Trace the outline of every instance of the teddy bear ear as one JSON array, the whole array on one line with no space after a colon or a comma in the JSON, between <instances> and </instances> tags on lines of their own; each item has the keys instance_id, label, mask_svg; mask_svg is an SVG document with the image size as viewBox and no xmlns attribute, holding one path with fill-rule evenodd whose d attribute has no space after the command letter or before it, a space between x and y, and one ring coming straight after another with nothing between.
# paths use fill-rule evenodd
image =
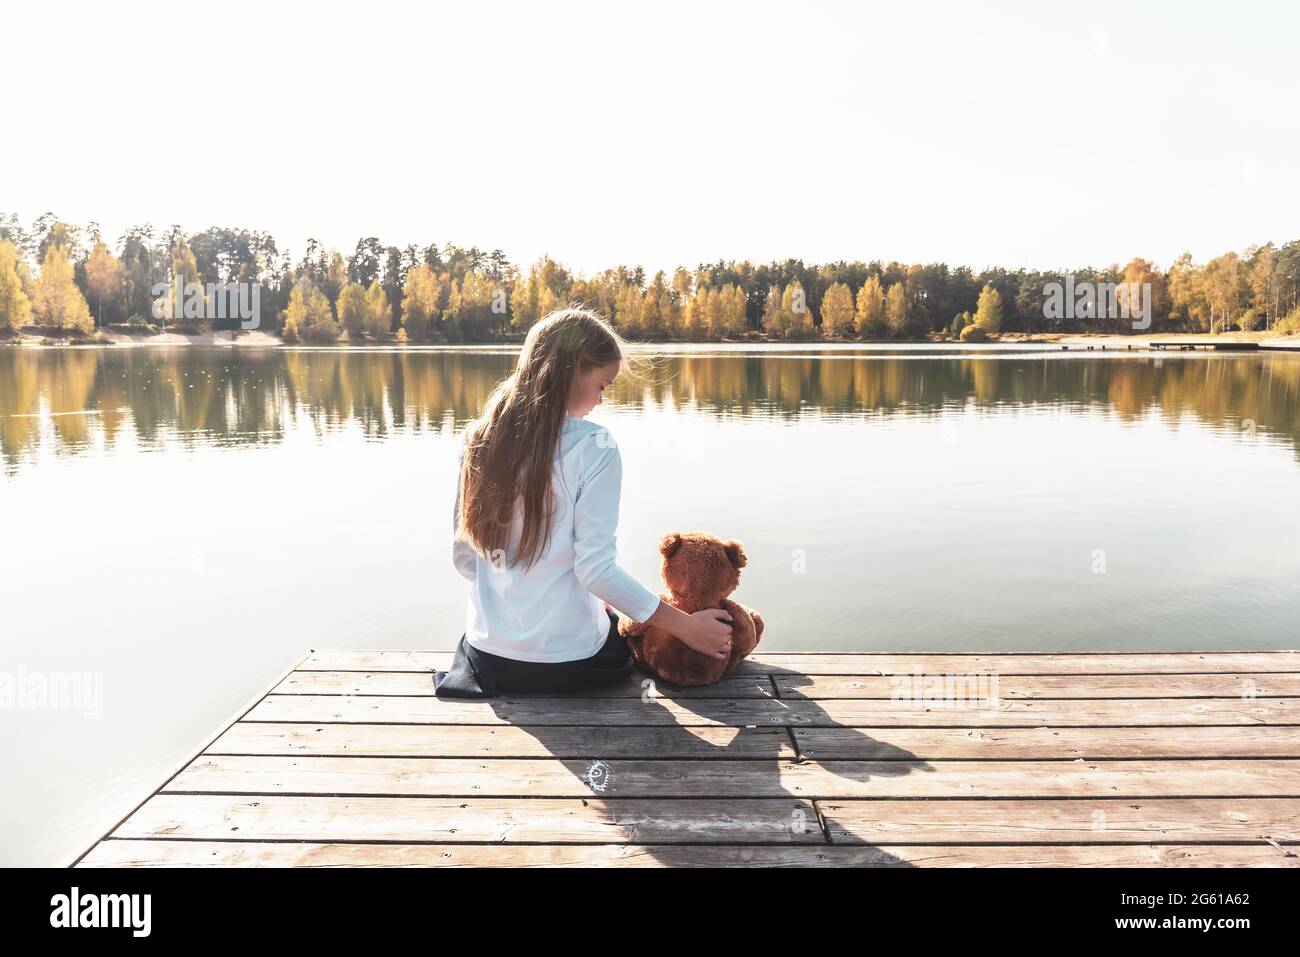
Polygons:
<instances>
[{"instance_id":1,"label":"teddy bear ear","mask_svg":"<svg viewBox=\"0 0 1300 957\"><path fill-rule=\"evenodd\" d=\"M675 531L664 536L659 543L659 549L662 555L666 558L671 558L680 546L682 542L682 536Z\"/></svg>"},{"instance_id":2,"label":"teddy bear ear","mask_svg":"<svg viewBox=\"0 0 1300 957\"><path fill-rule=\"evenodd\" d=\"M738 570L744 568L747 563L747 558L743 550L743 544L735 540L730 540L724 543L724 549L731 564Z\"/></svg>"}]
</instances>

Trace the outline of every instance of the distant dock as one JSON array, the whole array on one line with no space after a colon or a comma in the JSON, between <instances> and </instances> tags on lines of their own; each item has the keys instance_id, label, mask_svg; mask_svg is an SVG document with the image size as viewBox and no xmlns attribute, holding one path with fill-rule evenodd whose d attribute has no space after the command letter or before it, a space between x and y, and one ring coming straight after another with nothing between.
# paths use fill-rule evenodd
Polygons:
<instances>
[{"instance_id":1,"label":"distant dock","mask_svg":"<svg viewBox=\"0 0 1300 957\"><path fill-rule=\"evenodd\" d=\"M1136 351L1215 351L1238 352L1271 351L1300 351L1300 340L1271 340L1247 341L1199 339L1189 340L1157 340L1137 339L1131 342L1112 341L1093 343L1085 342L1060 343L1061 351L1131 352Z\"/></svg>"},{"instance_id":2,"label":"distant dock","mask_svg":"<svg viewBox=\"0 0 1300 957\"><path fill-rule=\"evenodd\" d=\"M1255 341L1208 341L1192 340L1180 341L1159 340L1150 342L1149 347L1159 351L1169 350L1188 351L1203 349L1213 351L1256 351L1260 349L1260 343Z\"/></svg>"},{"instance_id":3,"label":"distant dock","mask_svg":"<svg viewBox=\"0 0 1300 957\"><path fill-rule=\"evenodd\" d=\"M512 697L482 702L434 698L430 672L449 664L450 654L419 651L317 651L308 653L238 714L77 860L78 866L531 866L987 866L1295 866L1300 864L1300 652L1028 654L764 654L712 688L649 688L641 676L592 697Z\"/></svg>"}]
</instances>

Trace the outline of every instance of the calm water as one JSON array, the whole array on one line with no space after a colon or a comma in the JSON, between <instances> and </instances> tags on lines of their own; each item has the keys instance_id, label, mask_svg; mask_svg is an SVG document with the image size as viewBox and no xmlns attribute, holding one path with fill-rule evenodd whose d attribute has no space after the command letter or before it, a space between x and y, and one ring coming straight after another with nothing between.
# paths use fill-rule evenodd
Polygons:
<instances>
[{"instance_id":1,"label":"calm water","mask_svg":"<svg viewBox=\"0 0 1300 957\"><path fill-rule=\"evenodd\" d=\"M625 464L621 561L653 588L658 586L657 539L668 529L700 529L743 540L750 559L737 596L765 613L767 650L1174 650L1296 647L1300 626L1300 355L1070 355L1059 352L676 347L663 353L650 380L620 383L592 417L611 426ZM503 348L382 352L115 349L0 351L0 675L47 680L54 674L91 675L85 707L49 709L29 697L0 709L0 759L6 775L0 863L60 863L88 844L200 741L308 647L451 648L462 631L466 588L448 561L457 435L515 359Z\"/></svg>"}]
</instances>

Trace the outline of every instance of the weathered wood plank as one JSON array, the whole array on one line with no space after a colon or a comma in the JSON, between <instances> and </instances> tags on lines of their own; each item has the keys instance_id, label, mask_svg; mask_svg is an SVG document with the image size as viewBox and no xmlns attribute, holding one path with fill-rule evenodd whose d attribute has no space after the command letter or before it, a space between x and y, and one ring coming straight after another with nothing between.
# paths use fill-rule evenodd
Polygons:
<instances>
[{"instance_id":1,"label":"weathered wood plank","mask_svg":"<svg viewBox=\"0 0 1300 957\"><path fill-rule=\"evenodd\" d=\"M984 761L903 762L899 761L743 761L470 759L204 756L195 761L163 789L168 793L211 793L474 797L672 797L853 799L860 798L1080 798L1103 797L1300 796L1300 760L1040 761L998 762Z\"/></svg>"},{"instance_id":2,"label":"weathered wood plank","mask_svg":"<svg viewBox=\"0 0 1300 957\"><path fill-rule=\"evenodd\" d=\"M1300 697L1300 674L1096 675L995 676L996 681L982 675L963 673L946 677L940 676L826 676L773 675L782 698L831 699L889 699L897 696L927 696L927 687L940 696L970 698L990 695L1004 699L1167 698L1220 697Z\"/></svg>"},{"instance_id":3,"label":"weathered wood plank","mask_svg":"<svg viewBox=\"0 0 1300 957\"><path fill-rule=\"evenodd\" d=\"M1284 844L1300 841L1300 800L1287 798L1232 798L1228 799L1074 800L991 800L951 801L884 800L819 803L833 843L864 843L874 845L929 843L1063 843L1236 842L1263 843L1265 838Z\"/></svg>"},{"instance_id":4,"label":"weathered wood plank","mask_svg":"<svg viewBox=\"0 0 1300 957\"><path fill-rule=\"evenodd\" d=\"M1281 851L1268 845L1202 845L1170 844L1031 846L892 845L887 849L856 845L823 846L717 845L662 845L658 846L594 845L345 844L312 842L270 843L230 841L112 840L100 843L83 861L81 867L470 867L1036 867L1065 866L1126 867L1300 867L1300 854Z\"/></svg>"},{"instance_id":5,"label":"weathered wood plank","mask_svg":"<svg viewBox=\"0 0 1300 957\"><path fill-rule=\"evenodd\" d=\"M990 671L1005 675L1075 674L1273 673L1278 672L1300 672L1300 653L1293 651L1271 652L1113 653L1064 654L1015 653L991 654L912 654L884 653L806 654L757 654L741 666L746 674L790 672L807 675L846 675L914 673L955 674ZM429 671L448 667L452 653L411 650L323 650L314 650L299 666L300 670Z\"/></svg>"},{"instance_id":6,"label":"weathered wood plank","mask_svg":"<svg viewBox=\"0 0 1300 957\"><path fill-rule=\"evenodd\" d=\"M232 727L207 749L206 754L332 755L434 757L676 758L708 759L731 758L792 758L797 755L784 728L696 727L685 732L675 727L550 727L535 729L514 726L317 724L241 722Z\"/></svg>"},{"instance_id":7,"label":"weathered wood plank","mask_svg":"<svg viewBox=\"0 0 1300 957\"><path fill-rule=\"evenodd\" d=\"M1020 728L952 729L940 728L784 728L694 727L685 733L674 727L519 727L513 726L316 724L238 722L207 749L206 754L330 755L431 757L686 758L705 759L796 758L788 734L793 733L802 757L816 759L907 760L958 759L1012 760L1068 758L1108 759L1221 757L1228 758L1300 757L1300 726Z\"/></svg>"},{"instance_id":8,"label":"weathered wood plank","mask_svg":"<svg viewBox=\"0 0 1300 957\"><path fill-rule=\"evenodd\" d=\"M1232 727L1130 727L937 729L917 728L791 728L801 757L810 759L921 760L960 759L1011 760L1066 758L1108 759L1221 757L1234 758L1300 757L1300 727L1240 726Z\"/></svg>"},{"instance_id":9,"label":"weathered wood plank","mask_svg":"<svg viewBox=\"0 0 1300 957\"><path fill-rule=\"evenodd\" d=\"M273 691L277 694L308 694L434 696L432 672L392 671L339 671L307 670L295 672L284 679ZM666 695L676 698L750 698L775 696L772 682L766 675L728 676L713 685L691 688L684 688L656 681L638 672L619 683L586 692L585 697L602 698L639 698L643 696Z\"/></svg>"},{"instance_id":10,"label":"weathered wood plank","mask_svg":"<svg viewBox=\"0 0 1300 957\"><path fill-rule=\"evenodd\" d=\"M175 838L315 841L327 834L333 841L387 841L461 843L785 843L820 844L825 842L811 802L796 799L680 800L525 799L369 797L357 798L269 796L256 797L157 794L129 817L111 836L126 838Z\"/></svg>"},{"instance_id":11,"label":"weathered wood plank","mask_svg":"<svg viewBox=\"0 0 1300 957\"><path fill-rule=\"evenodd\" d=\"M402 696L382 697L360 696L267 695L244 719L249 721L349 723L381 723L558 725L801 726L938 726L942 727L1216 725L1300 724L1300 699L1159 699L999 701L997 707L909 708L897 702L866 699L815 701L771 699L680 701L663 697L646 702L635 699L544 698L508 698L474 701Z\"/></svg>"}]
</instances>

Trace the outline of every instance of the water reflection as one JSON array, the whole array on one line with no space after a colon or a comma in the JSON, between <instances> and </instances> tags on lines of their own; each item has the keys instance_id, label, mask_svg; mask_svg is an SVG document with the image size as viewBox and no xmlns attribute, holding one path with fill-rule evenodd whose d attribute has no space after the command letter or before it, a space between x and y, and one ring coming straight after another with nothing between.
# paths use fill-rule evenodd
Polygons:
<instances>
[{"instance_id":1,"label":"water reflection","mask_svg":"<svg viewBox=\"0 0 1300 957\"><path fill-rule=\"evenodd\" d=\"M134 349L0 350L0 461L10 475L41 453L74 454L89 449L111 450L125 436L143 447L277 443L290 428L311 425L319 434L351 426L372 439L404 432L457 430L478 412L494 384L513 367L514 355L500 350L392 352L321 350L247 351L193 348L172 350ZM1067 357L1058 353L1000 354L987 356L736 353L712 355L660 356L648 380L620 379L608 399L624 407L689 407L711 416L785 419L813 413L836 418L936 414L964 407L1029 406L1108 411L1133 421L1155 410L1172 425L1188 414L1218 429L1254 431L1300 448L1300 355Z\"/></svg>"}]
</instances>

